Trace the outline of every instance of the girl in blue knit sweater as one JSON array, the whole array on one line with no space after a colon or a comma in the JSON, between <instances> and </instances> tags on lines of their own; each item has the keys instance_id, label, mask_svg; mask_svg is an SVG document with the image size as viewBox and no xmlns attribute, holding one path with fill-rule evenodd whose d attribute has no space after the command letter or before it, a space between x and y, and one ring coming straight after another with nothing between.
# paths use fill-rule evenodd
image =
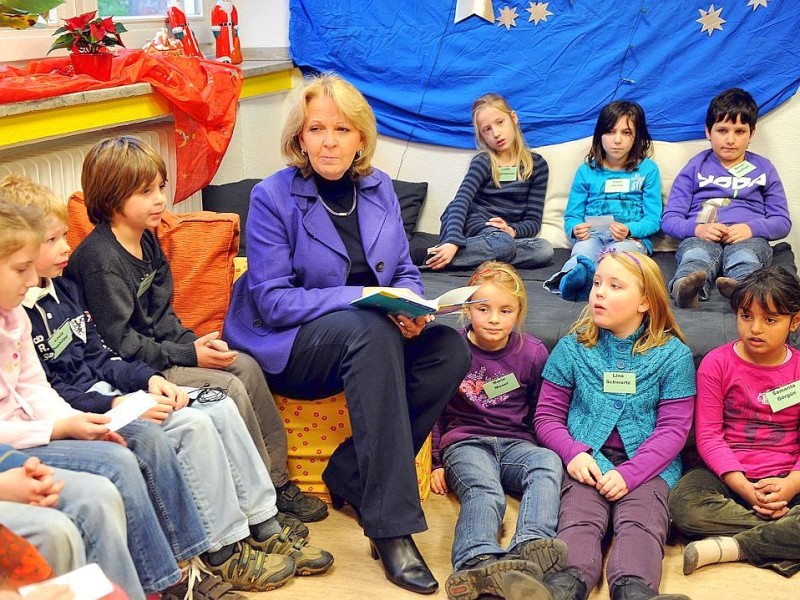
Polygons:
<instances>
[{"instance_id":1,"label":"girl in blue knit sweater","mask_svg":"<svg viewBox=\"0 0 800 600\"><path fill-rule=\"evenodd\" d=\"M695 387L693 359L671 312L663 277L656 263L642 253L614 252L601 255L594 273L589 303L569 334L557 343L543 371L543 382L534 422L536 434L541 444L559 454L567 472L563 483L557 536L568 545L567 568L544 579L558 600L584 600L600 579L603 562L601 544L610 521L615 535L606 568L612 600L685 599L683 595L658 595L663 554L669 523L667 504L669 489L677 483L682 468L678 455L684 444L691 424Z\"/></svg>"},{"instance_id":2,"label":"girl in blue knit sweater","mask_svg":"<svg viewBox=\"0 0 800 600\"><path fill-rule=\"evenodd\" d=\"M571 257L558 272L545 282L545 288L567 300L584 301L588 299L594 270L594 261L604 247L650 254L653 248L649 238L659 230L662 207L660 174L657 165L648 157L652 151L652 142L647 127L644 109L635 102L622 100L610 103L603 108L596 123L591 147L584 164L579 167L573 182L564 216L564 229L573 242Z\"/></svg>"},{"instance_id":3,"label":"girl in blue knit sweater","mask_svg":"<svg viewBox=\"0 0 800 600\"><path fill-rule=\"evenodd\" d=\"M549 264L553 255L552 245L547 240L535 237L540 232L549 170L545 159L528 148L524 140L517 115L502 96L490 93L482 96L473 103L472 116L477 146L482 150L472 161L456 196L443 213L439 244L428 249L427 266L435 270L447 267L473 268L488 260L497 260L511 264L518 268L533 268Z\"/></svg>"}]
</instances>

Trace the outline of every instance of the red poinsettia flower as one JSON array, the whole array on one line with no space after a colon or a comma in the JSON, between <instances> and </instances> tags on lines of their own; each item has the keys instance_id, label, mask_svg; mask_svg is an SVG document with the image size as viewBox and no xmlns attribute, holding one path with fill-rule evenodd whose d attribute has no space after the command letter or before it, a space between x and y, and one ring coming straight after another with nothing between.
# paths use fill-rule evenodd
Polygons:
<instances>
[{"instance_id":1,"label":"red poinsettia flower","mask_svg":"<svg viewBox=\"0 0 800 600\"><path fill-rule=\"evenodd\" d=\"M93 11L65 20L65 25L57 30L54 35L58 36L48 52L58 49L67 49L74 53L105 53L109 51L108 47L119 45L124 46L119 34L127 31L123 25L114 23L112 17L97 17L97 11Z\"/></svg>"}]
</instances>

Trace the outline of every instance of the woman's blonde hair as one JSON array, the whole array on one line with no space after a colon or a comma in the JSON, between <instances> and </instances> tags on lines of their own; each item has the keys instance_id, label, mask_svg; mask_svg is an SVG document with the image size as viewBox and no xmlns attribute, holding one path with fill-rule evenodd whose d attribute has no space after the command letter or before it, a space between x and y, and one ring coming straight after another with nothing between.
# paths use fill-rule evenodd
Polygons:
<instances>
[{"instance_id":1,"label":"woman's blonde hair","mask_svg":"<svg viewBox=\"0 0 800 600\"><path fill-rule=\"evenodd\" d=\"M33 205L23 206L18 205L9 199L5 190L0 189L0 260L5 260L16 252L32 244L39 245L42 241L44 233L44 215L41 208Z\"/></svg>"},{"instance_id":2,"label":"woman's blonde hair","mask_svg":"<svg viewBox=\"0 0 800 600\"><path fill-rule=\"evenodd\" d=\"M527 292L523 282L515 268L509 264L494 260L489 260L477 267L469 282L469 285L482 285L486 283L491 283L506 291L518 301L519 309L515 326L518 333L522 333L524 329L524 324L527 314Z\"/></svg>"},{"instance_id":3,"label":"woman's blonde hair","mask_svg":"<svg viewBox=\"0 0 800 600\"><path fill-rule=\"evenodd\" d=\"M111 222L114 215L123 210L125 202L145 185L151 183L159 173L163 180L167 181L167 170L163 158L149 145L135 136L124 135L103 140L92 147L84 160L82 171L81 180L88 216L92 223Z\"/></svg>"},{"instance_id":4,"label":"woman's blonde hair","mask_svg":"<svg viewBox=\"0 0 800 600\"><path fill-rule=\"evenodd\" d=\"M20 175L7 175L0 180L0 188L3 192L3 198L19 206L37 206L42 210L44 217L53 217L65 224L67 223L68 217L67 207L64 201L56 196L54 192L49 188Z\"/></svg>"},{"instance_id":5,"label":"woman's blonde hair","mask_svg":"<svg viewBox=\"0 0 800 600\"><path fill-rule=\"evenodd\" d=\"M633 352L642 354L655 347L661 346L673 336L685 342L684 336L673 315L663 276L657 264L644 253L626 252L612 252L601 255L597 262L597 266L606 259L615 261L636 277L640 292L649 305L643 317L644 332L634 344ZM587 305L569 332L575 332L578 341L588 348L597 344L600 334L600 329L595 323L592 317L590 305Z\"/></svg>"},{"instance_id":6,"label":"woman's blonde hair","mask_svg":"<svg viewBox=\"0 0 800 600\"><path fill-rule=\"evenodd\" d=\"M281 147L283 156L289 166L293 166L299 169L305 178L314 172L309 159L301 147L299 139L307 120L309 103L314 98L325 96L331 99L344 119L352 124L362 136L364 147L357 153L349 172L351 178L355 179L372 173L371 162L375 151L377 139L377 128L374 113L362 94L351 84L336 74L324 73L307 79L296 94L281 135Z\"/></svg>"},{"instance_id":7,"label":"woman's blonde hair","mask_svg":"<svg viewBox=\"0 0 800 600\"><path fill-rule=\"evenodd\" d=\"M534 167L533 159L525 141L518 121L515 117L515 113L511 108L503 96L493 93L487 93L475 100L472 106L472 119L477 147L482 150L486 151L490 158L492 170L492 178L496 187L500 188L499 173L499 164L496 154L486 143L479 129L477 120L479 112L485 108L492 107L508 115L514 125L514 149L516 154L514 162L518 166L520 173L520 180L525 181L531 177Z\"/></svg>"}]
</instances>

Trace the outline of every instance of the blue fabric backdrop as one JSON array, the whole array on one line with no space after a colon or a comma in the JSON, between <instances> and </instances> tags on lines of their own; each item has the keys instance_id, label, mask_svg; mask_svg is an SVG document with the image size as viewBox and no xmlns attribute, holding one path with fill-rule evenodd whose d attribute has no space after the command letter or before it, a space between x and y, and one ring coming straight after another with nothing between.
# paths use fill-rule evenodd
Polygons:
<instances>
[{"instance_id":1,"label":"blue fabric backdrop","mask_svg":"<svg viewBox=\"0 0 800 600\"><path fill-rule=\"evenodd\" d=\"M600 108L613 99L628 98L643 104L654 139L673 141L701 138L707 103L718 91L737 85L750 91L760 104L762 115L791 97L800 85L800 0L722 0L713 4L724 22L709 35L697 21L712 5L706 0L635 1L631 0L550 0L547 8L552 14L536 25L527 9L538 2L492 2L496 18L504 7L517 8L516 26L509 28L474 16L454 24L457 0L290 0L290 39L292 59L304 70L335 70L363 91L376 113L381 134L432 144L470 148L474 147L469 105L481 94L491 90L505 95L518 113L529 144L536 147L590 136Z\"/></svg>"}]
</instances>

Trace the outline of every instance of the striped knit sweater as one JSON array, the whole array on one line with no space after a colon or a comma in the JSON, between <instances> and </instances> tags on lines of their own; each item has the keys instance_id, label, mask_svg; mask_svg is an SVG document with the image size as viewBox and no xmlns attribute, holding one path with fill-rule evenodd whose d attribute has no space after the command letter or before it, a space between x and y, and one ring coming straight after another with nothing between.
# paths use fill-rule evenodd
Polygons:
<instances>
[{"instance_id":1,"label":"striped knit sweater","mask_svg":"<svg viewBox=\"0 0 800 600\"><path fill-rule=\"evenodd\" d=\"M502 217L516 232L518 238L528 238L537 236L541 226L549 169L546 160L536 153L531 151L534 163L533 173L527 181L501 182L500 188L495 187L491 174L491 160L487 153L483 152L474 157L455 197L447 207L441 218L440 243L452 243L462 247L466 245L466 239L477 235L486 227L485 223L492 217Z\"/></svg>"}]
</instances>

